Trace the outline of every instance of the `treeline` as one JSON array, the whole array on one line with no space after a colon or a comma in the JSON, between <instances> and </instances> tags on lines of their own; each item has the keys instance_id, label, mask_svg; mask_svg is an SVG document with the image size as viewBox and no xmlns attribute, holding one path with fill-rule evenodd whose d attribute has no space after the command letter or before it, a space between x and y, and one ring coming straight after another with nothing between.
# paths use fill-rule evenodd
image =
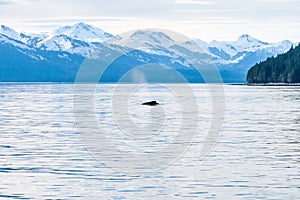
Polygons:
<instances>
[{"instance_id":1,"label":"treeline","mask_svg":"<svg viewBox=\"0 0 300 200\"><path fill-rule=\"evenodd\" d=\"M296 48L292 47L286 54L281 54L276 57L269 58L265 61L257 64L248 71L247 78L248 83L300 83L300 44Z\"/></svg>"}]
</instances>

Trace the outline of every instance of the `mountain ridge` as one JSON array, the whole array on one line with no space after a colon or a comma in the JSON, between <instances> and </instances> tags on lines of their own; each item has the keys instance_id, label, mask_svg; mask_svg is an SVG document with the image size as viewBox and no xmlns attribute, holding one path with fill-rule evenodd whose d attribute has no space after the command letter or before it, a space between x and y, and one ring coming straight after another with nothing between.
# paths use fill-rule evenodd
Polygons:
<instances>
[{"instance_id":1,"label":"mountain ridge","mask_svg":"<svg viewBox=\"0 0 300 200\"><path fill-rule=\"evenodd\" d=\"M194 54L206 54L213 64L217 66L225 82L245 82L247 71L255 64L273 56L284 53L290 49L293 43L287 40L277 43L272 43L264 42L254 38L247 34L241 35L237 40L232 42L224 41L213 41L208 43L198 39L192 39L184 43L178 43L174 44L170 35L158 31L140 30L132 33L131 37L123 38L117 35L113 35L93 26L83 23L78 23L72 26L64 26L47 33L35 34L18 33L9 27L2 25L0 31L0 41L3 49L5 45L10 45L15 46L17 50L26 54L31 55L36 62L47 60L45 52L52 52L59 60L63 57L68 61L72 62L66 55L73 55L73 57L90 58L107 48L116 51L121 52L130 46L138 49L140 41L144 49L139 49L147 54L141 56L145 56L143 62L147 62L152 55L162 56L165 60L171 60L169 64L178 63L183 67L188 67L187 61L183 61L182 57L184 57L192 59ZM168 64L161 61L153 61L162 64ZM37 56L32 56L35 52ZM43 55L39 54L44 51ZM125 40L122 45L122 40Z\"/></svg>"}]
</instances>

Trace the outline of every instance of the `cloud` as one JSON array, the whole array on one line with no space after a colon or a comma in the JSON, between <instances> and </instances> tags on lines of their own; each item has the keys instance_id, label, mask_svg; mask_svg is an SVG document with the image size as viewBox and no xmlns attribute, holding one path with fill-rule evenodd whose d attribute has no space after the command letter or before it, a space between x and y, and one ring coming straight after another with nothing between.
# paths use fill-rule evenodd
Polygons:
<instances>
[{"instance_id":1,"label":"cloud","mask_svg":"<svg viewBox=\"0 0 300 200\"><path fill-rule=\"evenodd\" d=\"M5 0L0 0L0 5L6 5L15 3L15 1Z\"/></svg>"},{"instance_id":2,"label":"cloud","mask_svg":"<svg viewBox=\"0 0 300 200\"><path fill-rule=\"evenodd\" d=\"M181 4L196 5L211 5L215 3L211 1L201 0L176 0L175 4L176 3L177 4Z\"/></svg>"},{"instance_id":3,"label":"cloud","mask_svg":"<svg viewBox=\"0 0 300 200\"><path fill-rule=\"evenodd\" d=\"M263 2L276 3L283 3L296 2L296 0L262 0Z\"/></svg>"},{"instance_id":4,"label":"cloud","mask_svg":"<svg viewBox=\"0 0 300 200\"><path fill-rule=\"evenodd\" d=\"M291 38L298 34L300 25L300 13L299 0L225 0L153 0L149 1L133 0L84 0L0 0L0 16L1 22L9 26L11 25L21 31L47 31L58 26L73 24L79 22L83 22L90 23L113 33L118 33L135 28L162 27L180 31L184 34L195 36L202 35L207 31L207 38L212 39L216 39L219 37L230 38L238 34L246 32L265 32L268 37L281 33L283 37L290 39L287 35L292 35ZM281 28L282 24L286 24L284 29Z\"/></svg>"},{"instance_id":5,"label":"cloud","mask_svg":"<svg viewBox=\"0 0 300 200\"><path fill-rule=\"evenodd\" d=\"M8 5L22 3L26 3L26 1L22 0L24 1L20 0L0 0L0 6L3 5Z\"/></svg>"}]
</instances>

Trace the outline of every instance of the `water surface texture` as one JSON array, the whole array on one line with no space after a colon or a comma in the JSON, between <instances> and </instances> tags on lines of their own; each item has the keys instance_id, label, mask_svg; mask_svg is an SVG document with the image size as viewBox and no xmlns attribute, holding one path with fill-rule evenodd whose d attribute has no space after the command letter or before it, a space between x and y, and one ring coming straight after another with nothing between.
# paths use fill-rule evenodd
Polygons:
<instances>
[{"instance_id":1,"label":"water surface texture","mask_svg":"<svg viewBox=\"0 0 300 200\"><path fill-rule=\"evenodd\" d=\"M200 111L198 132L189 149L174 162L164 168L148 173L127 174L98 159L88 150L76 126L73 109L73 85L55 84L0 84L0 199L184 199L273 199L300 199L300 87L260 87L238 86L224 86L226 98L224 127L212 152L204 158L198 157L204 141L206 130L210 127L211 111L211 99L207 94L206 85L193 85ZM161 148L171 142L180 122L181 111L175 107L169 107L168 102L176 103L167 90L147 90L144 94L148 97L155 96L157 100L169 108L165 111L157 110L165 119L167 124L161 135L149 136L149 144L141 144L135 141L147 138L144 134L142 138L134 134L128 136L136 139L130 143L123 142L122 136L114 123L113 115L110 111L112 85L104 85L95 99L96 115L100 126L105 130L106 137L110 137L115 145L124 150L134 149L143 153L159 152ZM138 121L142 130L147 125L147 121L161 124L160 118L148 120L151 115L151 109L136 103L143 99L138 94L132 96L129 106L138 108L129 110L131 121ZM159 128L153 125L153 129ZM140 113L149 113L144 115Z\"/></svg>"}]
</instances>

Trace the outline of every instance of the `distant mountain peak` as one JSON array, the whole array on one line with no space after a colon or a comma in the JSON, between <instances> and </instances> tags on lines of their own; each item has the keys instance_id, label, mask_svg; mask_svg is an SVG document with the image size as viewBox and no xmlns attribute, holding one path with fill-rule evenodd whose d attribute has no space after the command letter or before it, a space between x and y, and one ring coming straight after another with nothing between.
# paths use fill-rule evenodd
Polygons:
<instances>
[{"instance_id":1,"label":"distant mountain peak","mask_svg":"<svg viewBox=\"0 0 300 200\"><path fill-rule=\"evenodd\" d=\"M252 37L248 34L243 34L238 38L250 38Z\"/></svg>"},{"instance_id":2,"label":"distant mountain peak","mask_svg":"<svg viewBox=\"0 0 300 200\"><path fill-rule=\"evenodd\" d=\"M98 28L96 28L88 24L81 22L76 24L75 24L72 26L68 26L71 28L78 29L82 29L86 31L94 31L94 29L96 29L100 30L104 32L102 29Z\"/></svg>"},{"instance_id":3,"label":"distant mountain peak","mask_svg":"<svg viewBox=\"0 0 300 200\"><path fill-rule=\"evenodd\" d=\"M128 38L123 38L126 40L131 40L137 43L138 44L142 44L140 43L151 45L167 46L173 43L174 43L174 41L170 36L165 33L157 31L147 30L138 30L130 35Z\"/></svg>"},{"instance_id":4,"label":"distant mountain peak","mask_svg":"<svg viewBox=\"0 0 300 200\"><path fill-rule=\"evenodd\" d=\"M253 37L247 34L242 34L238 39L237 41L233 43L237 48L239 51L243 50L254 51L258 49L264 48L272 44L265 42L264 42Z\"/></svg>"},{"instance_id":5,"label":"distant mountain peak","mask_svg":"<svg viewBox=\"0 0 300 200\"><path fill-rule=\"evenodd\" d=\"M169 36L166 34L162 32L155 31L149 30L139 30L135 32L129 37L134 38L142 37L144 36L149 37L153 39L154 38L158 39L162 39L170 41L174 42L173 41L173 39Z\"/></svg>"},{"instance_id":6,"label":"distant mountain peak","mask_svg":"<svg viewBox=\"0 0 300 200\"><path fill-rule=\"evenodd\" d=\"M259 40L254 38L247 34L242 34L238 39L237 41L252 42L262 42L260 41Z\"/></svg>"},{"instance_id":7,"label":"distant mountain peak","mask_svg":"<svg viewBox=\"0 0 300 200\"><path fill-rule=\"evenodd\" d=\"M92 27L92 26L83 22L78 22L80 23L77 23L73 26L81 26Z\"/></svg>"},{"instance_id":8,"label":"distant mountain peak","mask_svg":"<svg viewBox=\"0 0 300 200\"><path fill-rule=\"evenodd\" d=\"M65 35L70 37L73 38L90 42L104 42L102 41L115 37L99 28L94 27L88 24L81 22L76 24L75 24L72 26L64 26L59 28L54 31L56 35Z\"/></svg>"},{"instance_id":9,"label":"distant mountain peak","mask_svg":"<svg viewBox=\"0 0 300 200\"><path fill-rule=\"evenodd\" d=\"M1 25L0 28L0 34L6 35L6 36L16 40L19 40L19 33L18 33L14 30L11 28L4 25Z\"/></svg>"},{"instance_id":10,"label":"distant mountain peak","mask_svg":"<svg viewBox=\"0 0 300 200\"><path fill-rule=\"evenodd\" d=\"M288 45L293 44L290 40L289 40L285 40L281 42L284 44L290 44Z\"/></svg>"},{"instance_id":11,"label":"distant mountain peak","mask_svg":"<svg viewBox=\"0 0 300 200\"><path fill-rule=\"evenodd\" d=\"M12 30L12 29L4 25L1 25L1 30Z\"/></svg>"}]
</instances>

